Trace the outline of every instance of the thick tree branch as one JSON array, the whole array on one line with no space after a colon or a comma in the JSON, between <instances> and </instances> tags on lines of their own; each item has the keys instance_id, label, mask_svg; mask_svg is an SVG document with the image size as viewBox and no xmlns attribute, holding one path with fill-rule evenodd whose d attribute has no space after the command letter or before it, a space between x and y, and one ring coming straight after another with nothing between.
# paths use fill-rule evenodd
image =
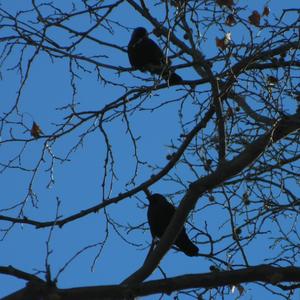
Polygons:
<instances>
[{"instance_id":1,"label":"thick tree branch","mask_svg":"<svg viewBox=\"0 0 300 300\"><path fill-rule=\"evenodd\" d=\"M238 174L257 159L265 150L269 146L274 143L300 128L300 114L296 114L282 119L275 124L273 128L250 144L246 146L244 151L230 161L225 162L221 165L211 174L201 178L192 183L189 189L182 200L173 218L158 245L148 257L143 266L125 280L123 283L130 284L141 282L147 278L154 270L173 243L181 229L189 213L195 206L198 199L206 192L218 186L228 179Z\"/></svg>"},{"instance_id":2,"label":"thick tree branch","mask_svg":"<svg viewBox=\"0 0 300 300\"><path fill-rule=\"evenodd\" d=\"M71 300L81 300L86 299L90 300L111 299L133 299L134 297L141 296L151 295L159 293L163 293L170 294L175 291L180 290L196 288L204 288L208 289L227 286L238 285L244 283L257 282L261 282L274 285L278 285L281 283L300 283L300 267L275 267L268 265L260 265L233 271L224 271L180 276L171 278L150 281L143 283L132 285L115 285L88 287L73 288L67 289L58 289L41 285L38 290L36 286L33 288L30 286L21 290L2 299L3 300L23 300L28 294L33 297L48 296L57 297L50 299Z\"/></svg>"},{"instance_id":3,"label":"thick tree branch","mask_svg":"<svg viewBox=\"0 0 300 300\"><path fill-rule=\"evenodd\" d=\"M42 283L45 282L38 277L29 273L22 271L11 266L3 267L5 266L0 266L0 274L3 274L12 276L16 277L20 279L23 279L27 281L34 282L38 282Z\"/></svg>"}]
</instances>

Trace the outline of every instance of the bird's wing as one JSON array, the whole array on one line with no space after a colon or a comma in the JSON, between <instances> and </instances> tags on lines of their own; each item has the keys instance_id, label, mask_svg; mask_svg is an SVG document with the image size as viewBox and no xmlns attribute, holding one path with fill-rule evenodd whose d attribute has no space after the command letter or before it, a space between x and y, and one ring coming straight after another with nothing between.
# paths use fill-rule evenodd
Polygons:
<instances>
[{"instance_id":1,"label":"bird's wing","mask_svg":"<svg viewBox=\"0 0 300 300\"><path fill-rule=\"evenodd\" d=\"M150 229L153 238L154 237L161 237L166 229L175 212L175 207L166 200L162 201L158 201L154 203L150 203L148 210L148 218Z\"/></svg>"},{"instance_id":2,"label":"bird's wing","mask_svg":"<svg viewBox=\"0 0 300 300\"><path fill-rule=\"evenodd\" d=\"M188 236L184 227L183 227L181 232L179 234L174 244L178 246L179 249L189 256L197 256L199 250L197 246L193 244L193 243Z\"/></svg>"},{"instance_id":3,"label":"bird's wing","mask_svg":"<svg viewBox=\"0 0 300 300\"><path fill-rule=\"evenodd\" d=\"M144 40L143 47L143 52L145 56L146 58L147 56L147 67L151 73L154 73L160 75L168 64L167 63L166 57L164 55L162 51L156 43L152 40L148 38Z\"/></svg>"},{"instance_id":4,"label":"bird's wing","mask_svg":"<svg viewBox=\"0 0 300 300\"><path fill-rule=\"evenodd\" d=\"M158 45L151 39L148 38L144 40L145 52L146 50L149 55L148 56L153 64L160 64L165 63L165 57L162 51Z\"/></svg>"}]
</instances>

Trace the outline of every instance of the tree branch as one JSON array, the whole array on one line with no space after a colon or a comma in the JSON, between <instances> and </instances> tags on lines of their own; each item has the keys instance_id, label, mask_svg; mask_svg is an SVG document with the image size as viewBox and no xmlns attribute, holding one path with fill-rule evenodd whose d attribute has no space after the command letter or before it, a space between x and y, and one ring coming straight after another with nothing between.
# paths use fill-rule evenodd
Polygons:
<instances>
[{"instance_id":1,"label":"tree branch","mask_svg":"<svg viewBox=\"0 0 300 300\"><path fill-rule=\"evenodd\" d=\"M264 152L267 147L300 128L300 114L296 114L282 119L275 124L273 128L250 144L246 146L245 150L231 161L227 161L220 165L218 167L212 174L201 178L192 183L189 189L183 198L166 231L165 232L158 245L150 255L141 268L139 269L126 279L125 279L123 283L129 284L141 282L147 278L152 273L175 240L191 210L195 207L197 200L206 192L214 188L223 183L223 182L236 175L252 163Z\"/></svg>"},{"instance_id":2,"label":"tree branch","mask_svg":"<svg viewBox=\"0 0 300 300\"><path fill-rule=\"evenodd\" d=\"M214 113L214 109L212 106L207 112L203 119L186 135L184 140L181 145L178 149L177 152L173 153L172 157L161 171L156 174L151 176L151 178L142 183L136 187L124 193L120 194L116 197L106 200L99 204L89 208L81 211L63 219L52 221L48 221L42 222L25 218L16 218L0 215L0 220L7 221L14 223L18 223L32 225L38 228L43 228L53 226L57 226L61 227L70 222L92 213L95 213L107 206L113 203L117 203L120 201L148 188L151 185L159 180L167 174L175 165L190 143L198 132L206 126L208 122L211 118Z\"/></svg>"},{"instance_id":3,"label":"tree branch","mask_svg":"<svg viewBox=\"0 0 300 300\"><path fill-rule=\"evenodd\" d=\"M3 274L12 276L16 277L20 279L23 279L27 281L34 282L38 282L43 283L44 281L38 277L29 273L27 273L18 269L17 269L10 265L11 266L3 267L5 266L0 266L0 273Z\"/></svg>"},{"instance_id":4,"label":"tree branch","mask_svg":"<svg viewBox=\"0 0 300 300\"><path fill-rule=\"evenodd\" d=\"M150 281L133 285L114 285L87 287L64 289L59 289L51 288L41 285L40 289L34 288L38 292L34 296L38 297L42 295L47 296L52 295L51 299L70 300L80 300L87 299L91 300L110 299L133 299L133 297L151 295L161 293L170 294L175 291L180 290L196 288L204 288L208 289L220 287L236 285L244 283L255 282L259 281L265 283L275 285L285 282L300 282L300 267L276 267L268 265L260 265L238 270L214 272L198 274L186 275L164 279ZM29 286L21 290L2 299L3 300L23 300L25 295L32 294L32 288ZM298 287L298 285L293 286Z\"/></svg>"}]
</instances>

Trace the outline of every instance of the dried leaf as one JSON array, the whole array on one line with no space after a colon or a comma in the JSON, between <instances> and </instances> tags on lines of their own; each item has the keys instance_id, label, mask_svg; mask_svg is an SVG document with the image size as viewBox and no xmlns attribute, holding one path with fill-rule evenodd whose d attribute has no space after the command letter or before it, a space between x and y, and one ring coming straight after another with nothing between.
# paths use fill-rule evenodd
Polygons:
<instances>
[{"instance_id":1,"label":"dried leaf","mask_svg":"<svg viewBox=\"0 0 300 300\"><path fill-rule=\"evenodd\" d=\"M222 39L218 39L220 38L216 37L216 45L217 47L222 49L223 50L227 49L226 48L225 41L224 43L224 38Z\"/></svg>"},{"instance_id":2,"label":"dried leaf","mask_svg":"<svg viewBox=\"0 0 300 300\"><path fill-rule=\"evenodd\" d=\"M42 133L42 131L37 123L33 122L31 130L31 134L34 138L38 139L36 138L39 138Z\"/></svg>"},{"instance_id":3,"label":"dried leaf","mask_svg":"<svg viewBox=\"0 0 300 300\"><path fill-rule=\"evenodd\" d=\"M270 12L270 8L267 6L265 6L262 14L264 16L269 16Z\"/></svg>"},{"instance_id":4,"label":"dried leaf","mask_svg":"<svg viewBox=\"0 0 300 300\"><path fill-rule=\"evenodd\" d=\"M267 78L268 82L268 84L271 86L273 86L278 83L278 79L276 77L272 76L268 76L268 80Z\"/></svg>"},{"instance_id":5,"label":"dried leaf","mask_svg":"<svg viewBox=\"0 0 300 300\"><path fill-rule=\"evenodd\" d=\"M227 110L226 114L227 118L230 118L234 116L234 112L232 108L230 106Z\"/></svg>"},{"instance_id":6,"label":"dried leaf","mask_svg":"<svg viewBox=\"0 0 300 300\"><path fill-rule=\"evenodd\" d=\"M226 6L231 9L234 4L233 0L216 0L216 2L221 8L223 5Z\"/></svg>"},{"instance_id":7,"label":"dried leaf","mask_svg":"<svg viewBox=\"0 0 300 300\"><path fill-rule=\"evenodd\" d=\"M223 49L221 50L225 50L230 42L231 40L231 33L230 32L226 33L226 34L223 39L218 39L220 38L216 37L216 45L217 47Z\"/></svg>"},{"instance_id":8,"label":"dried leaf","mask_svg":"<svg viewBox=\"0 0 300 300\"><path fill-rule=\"evenodd\" d=\"M257 27L261 26L260 25L260 19L261 17L258 11L254 10L256 11L253 11L251 15L248 18L250 23Z\"/></svg>"},{"instance_id":9,"label":"dried leaf","mask_svg":"<svg viewBox=\"0 0 300 300\"><path fill-rule=\"evenodd\" d=\"M245 290L242 285L238 285L236 286L239 292L240 296L242 296L242 294L243 294Z\"/></svg>"},{"instance_id":10,"label":"dried leaf","mask_svg":"<svg viewBox=\"0 0 300 300\"><path fill-rule=\"evenodd\" d=\"M227 16L226 21L225 23L227 24L225 25L232 26L236 23L236 21L233 14L231 14Z\"/></svg>"},{"instance_id":11,"label":"dried leaf","mask_svg":"<svg viewBox=\"0 0 300 300\"><path fill-rule=\"evenodd\" d=\"M170 2L171 4L172 5L178 8L179 8L184 5L187 0L174 0Z\"/></svg>"}]
</instances>

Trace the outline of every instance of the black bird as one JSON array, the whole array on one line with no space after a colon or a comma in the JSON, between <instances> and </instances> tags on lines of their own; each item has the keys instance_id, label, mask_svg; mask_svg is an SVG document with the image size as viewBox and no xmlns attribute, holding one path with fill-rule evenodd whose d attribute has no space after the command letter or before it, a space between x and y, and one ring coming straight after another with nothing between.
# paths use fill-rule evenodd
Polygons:
<instances>
[{"instance_id":1,"label":"black bird","mask_svg":"<svg viewBox=\"0 0 300 300\"><path fill-rule=\"evenodd\" d=\"M174 72L170 70L170 62L164 55L162 51L159 47L153 40L148 37L148 34L146 29L142 27L139 27L134 30L130 41L128 45L128 54L129 60L133 68L137 69L143 72L149 71L152 74L161 75L170 85L182 83L182 78Z\"/></svg>"},{"instance_id":2,"label":"black bird","mask_svg":"<svg viewBox=\"0 0 300 300\"><path fill-rule=\"evenodd\" d=\"M157 193L152 195L147 191L145 191L147 195L149 202L148 212L147 213L148 221L153 239L156 237L161 238L163 234L171 220L176 210L172 204L168 202L166 198L160 194ZM177 238L174 243L182 252L189 256L197 256L198 252L198 247L192 243L188 236L184 227L183 227Z\"/></svg>"}]
</instances>

